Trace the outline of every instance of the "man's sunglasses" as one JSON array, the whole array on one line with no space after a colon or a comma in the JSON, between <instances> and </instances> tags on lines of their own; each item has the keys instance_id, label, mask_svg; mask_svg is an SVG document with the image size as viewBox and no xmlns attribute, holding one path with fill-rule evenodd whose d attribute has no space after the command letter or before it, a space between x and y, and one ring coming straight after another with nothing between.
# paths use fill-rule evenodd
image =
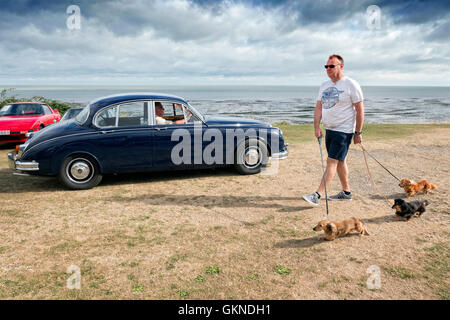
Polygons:
<instances>
[{"instance_id":1,"label":"man's sunglasses","mask_svg":"<svg viewBox=\"0 0 450 320\"><path fill-rule=\"evenodd\" d=\"M338 65L324 65L325 69L331 68L332 69L336 66Z\"/></svg>"}]
</instances>

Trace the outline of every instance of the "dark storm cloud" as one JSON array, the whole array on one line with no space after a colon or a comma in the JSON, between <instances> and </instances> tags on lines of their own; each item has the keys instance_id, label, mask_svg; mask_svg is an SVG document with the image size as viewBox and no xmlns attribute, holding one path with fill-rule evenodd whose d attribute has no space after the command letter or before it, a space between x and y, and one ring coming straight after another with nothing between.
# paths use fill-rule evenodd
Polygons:
<instances>
[{"instance_id":1,"label":"dark storm cloud","mask_svg":"<svg viewBox=\"0 0 450 320\"><path fill-rule=\"evenodd\" d=\"M175 23L176 17L169 18L151 15L155 8L155 1L99 0L95 1L89 0L3 0L1 7L2 18L0 26L4 31L27 23L32 24L46 32L56 28L65 28L66 15L65 11L68 6L73 4L80 5L82 16L88 19L95 18L98 23L118 35L138 35L148 28L162 32L167 36L177 40L186 39L198 39L206 36L207 30L199 30L197 24L188 21L186 28L181 28ZM321 1L311 0L295 1L291 0L271 1L253 0L219 1L193 0L189 4L212 15L220 15L224 7L239 4L269 10L277 10L283 14L296 16L296 25L303 26L314 24L330 24L349 19L354 15L364 13L368 6L375 4L381 8L382 14L390 17L394 23L403 24L419 24L436 21L449 16L450 8L450 1L421 1L417 0L407 1L385 0L349 0L337 1L325 0Z\"/></svg>"},{"instance_id":2,"label":"dark storm cloud","mask_svg":"<svg viewBox=\"0 0 450 320\"><path fill-rule=\"evenodd\" d=\"M397 1L395 0L384 0L375 2L380 8L385 9L394 22L400 24L421 24L429 22L434 22L440 19L450 16L450 1L428 0Z\"/></svg>"},{"instance_id":3,"label":"dark storm cloud","mask_svg":"<svg viewBox=\"0 0 450 320\"><path fill-rule=\"evenodd\" d=\"M0 78L6 82L18 75L33 77L54 76L65 80L65 75L95 77L102 79L123 75L140 77L148 74L182 78L188 77L263 78L268 76L293 77L300 79L298 75L317 75L328 54L338 52L348 59L347 68L360 75L364 73L372 80L372 71L383 71L379 79L392 72L400 78L411 72L411 64L416 63L425 70L424 75L432 74L431 68L446 68L450 48L446 45L450 32L449 4L439 1L335 0L272 1L250 0L218 1L195 0L112 0L108 1L80 0L0 0L0 56ZM82 29L73 33L66 28L66 8L73 4L81 7ZM365 14L368 6L374 4L380 6L382 17L382 29L377 31L367 30ZM330 30L339 35L339 39L329 36Z\"/></svg>"},{"instance_id":4,"label":"dark storm cloud","mask_svg":"<svg viewBox=\"0 0 450 320\"><path fill-rule=\"evenodd\" d=\"M436 42L449 41L450 39L450 21L448 21L440 24L436 24L436 26L434 26L433 31L428 34L425 39L429 41L438 41Z\"/></svg>"}]
</instances>

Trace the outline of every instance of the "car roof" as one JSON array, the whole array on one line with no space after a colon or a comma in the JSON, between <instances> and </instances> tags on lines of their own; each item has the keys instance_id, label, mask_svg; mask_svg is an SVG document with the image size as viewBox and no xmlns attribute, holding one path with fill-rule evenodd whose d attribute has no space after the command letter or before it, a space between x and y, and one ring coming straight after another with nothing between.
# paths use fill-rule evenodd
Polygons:
<instances>
[{"instance_id":1,"label":"car roof","mask_svg":"<svg viewBox=\"0 0 450 320\"><path fill-rule=\"evenodd\" d=\"M7 104L42 104L47 105L46 103L38 102L12 102Z\"/></svg>"},{"instance_id":2,"label":"car roof","mask_svg":"<svg viewBox=\"0 0 450 320\"><path fill-rule=\"evenodd\" d=\"M99 98L92 101L88 104L94 109L98 109L106 106L120 103L128 101L139 100L170 100L182 103L187 104L186 100L178 96L169 94L162 93L142 92L138 92L134 93L125 93L112 95Z\"/></svg>"}]
</instances>

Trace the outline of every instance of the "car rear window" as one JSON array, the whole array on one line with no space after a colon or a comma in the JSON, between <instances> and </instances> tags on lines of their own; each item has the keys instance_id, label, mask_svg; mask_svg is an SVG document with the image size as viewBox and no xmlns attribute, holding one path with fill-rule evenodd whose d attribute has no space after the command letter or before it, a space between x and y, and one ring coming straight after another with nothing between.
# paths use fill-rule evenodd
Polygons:
<instances>
[{"instance_id":1,"label":"car rear window","mask_svg":"<svg viewBox=\"0 0 450 320\"><path fill-rule=\"evenodd\" d=\"M84 107L82 111L75 117L75 121L79 124L81 125L85 123L89 116L90 110L90 105L89 105L85 107Z\"/></svg>"},{"instance_id":2,"label":"car rear window","mask_svg":"<svg viewBox=\"0 0 450 320\"><path fill-rule=\"evenodd\" d=\"M42 115L44 114L44 110L41 104L9 104L4 106L0 109L0 116L9 116L18 115L16 116L25 115Z\"/></svg>"}]
</instances>

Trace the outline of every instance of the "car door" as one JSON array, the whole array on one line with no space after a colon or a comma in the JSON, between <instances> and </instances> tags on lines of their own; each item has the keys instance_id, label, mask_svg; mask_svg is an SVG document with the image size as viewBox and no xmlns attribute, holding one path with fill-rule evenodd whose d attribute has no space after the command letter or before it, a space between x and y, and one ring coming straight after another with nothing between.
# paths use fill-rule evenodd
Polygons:
<instances>
[{"instance_id":1,"label":"car door","mask_svg":"<svg viewBox=\"0 0 450 320\"><path fill-rule=\"evenodd\" d=\"M177 102L169 101L154 101L151 107L151 112L154 123L153 142L153 160L154 168L162 170L171 168L184 169L205 166L202 162L202 154L203 150L202 141L203 124L199 121L187 121L187 123L174 123L172 122L185 118L185 110L186 106ZM168 122L163 124L159 121L158 125L156 119L158 116L155 112L155 104L161 103L164 108L164 113L163 118Z\"/></svg>"},{"instance_id":2,"label":"car door","mask_svg":"<svg viewBox=\"0 0 450 320\"><path fill-rule=\"evenodd\" d=\"M142 101L136 101L119 104L102 110L94 117L94 124L98 129L96 144L96 152L105 172L133 172L144 171L152 168L152 127L149 126L148 107L148 102Z\"/></svg>"},{"instance_id":3,"label":"car door","mask_svg":"<svg viewBox=\"0 0 450 320\"><path fill-rule=\"evenodd\" d=\"M41 119L42 119L42 124L43 122L44 126L47 126L56 122L53 113L47 105L41 104L42 109L44 114Z\"/></svg>"}]
</instances>

